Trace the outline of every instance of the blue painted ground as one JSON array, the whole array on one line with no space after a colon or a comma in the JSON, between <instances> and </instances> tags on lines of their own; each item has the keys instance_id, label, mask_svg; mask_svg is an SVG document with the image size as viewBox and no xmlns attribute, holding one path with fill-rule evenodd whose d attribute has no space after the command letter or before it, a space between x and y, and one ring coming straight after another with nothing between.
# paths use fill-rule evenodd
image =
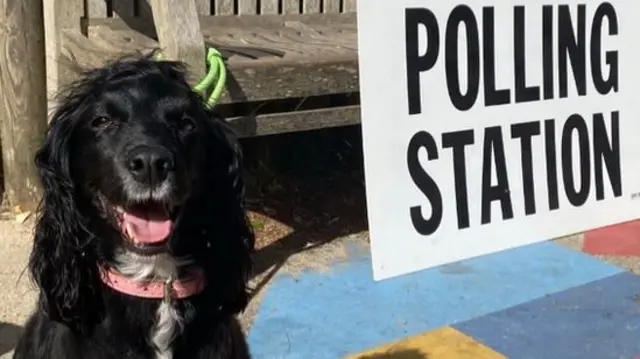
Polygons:
<instances>
[{"instance_id":1,"label":"blue painted ground","mask_svg":"<svg viewBox=\"0 0 640 359\"><path fill-rule=\"evenodd\" d=\"M278 275L266 292L247 339L255 359L333 359L360 352L386 343L450 325L510 358L563 359L577 358L584 359L633 358L627 355L640 355L640 277L587 255L549 242L545 242L501 252L379 282L373 282L368 248L351 246L347 260L334 264L329 271L317 272L310 270L296 277L285 274ZM550 344L561 348L551 352Z\"/></svg>"},{"instance_id":2,"label":"blue painted ground","mask_svg":"<svg viewBox=\"0 0 640 359\"><path fill-rule=\"evenodd\" d=\"M455 328L511 358L531 359L546 358L578 359L591 358L627 358L631 359L640 357L640 277L630 273L623 273L553 295L456 325Z\"/></svg>"}]
</instances>

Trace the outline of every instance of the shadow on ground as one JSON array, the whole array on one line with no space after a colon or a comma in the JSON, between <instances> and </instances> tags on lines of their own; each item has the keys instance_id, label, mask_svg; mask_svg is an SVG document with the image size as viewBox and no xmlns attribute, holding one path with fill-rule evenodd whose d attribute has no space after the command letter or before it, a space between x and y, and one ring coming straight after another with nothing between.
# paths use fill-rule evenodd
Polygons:
<instances>
[{"instance_id":1,"label":"shadow on ground","mask_svg":"<svg viewBox=\"0 0 640 359\"><path fill-rule=\"evenodd\" d=\"M247 193L249 210L253 212L252 223L257 236L254 275L267 274L255 288L257 292L278 271L291 255L325 244L337 238L364 231L367 227L360 126L338 128L247 139L242 142L245 155L245 164L248 174ZM276 226L264 222L277 222Z\"/></svg>"},{"instance_id":2,"label":"shadow on ground","mask_svg":"<svg viewBox=\"0 0 640 359\"><path fill-rule=\"evenodd\" d=\"M416 350L398 350L389 353L371 354L372 355L359 356L358 359L428 359L427 355L423 354Z\"/></svg>"},{"instance_id":3,"label":"shadow on ground","mask_svg":"<svg viewBox=\"0 0 640 359\"><path fill-rule=\"evenodd\" d=\"M14 348L18 341L23 331L22 327L13 324L0 322L0 355L10 352Z\"/></svg>"}]
</instances>

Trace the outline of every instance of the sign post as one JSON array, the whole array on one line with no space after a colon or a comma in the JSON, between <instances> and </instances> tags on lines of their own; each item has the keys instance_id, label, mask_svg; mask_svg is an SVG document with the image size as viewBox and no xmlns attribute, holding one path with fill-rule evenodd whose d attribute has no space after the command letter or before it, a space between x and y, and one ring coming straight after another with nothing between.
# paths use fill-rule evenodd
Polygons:
<instances>
[{"instance_id":1,"label":"sign post","mask_svg":"<svg viewBox=\"0 0 640 359\"><path fill-rule=\"evenodd\" d=\"M510 2L483 0L449 1L427 0L361 0L358 4L358 24L362 118L367 196L374 278L378 280L625 221L640 218L640 47L636 38L640 31L640 3L626 0L599 1L549 0Z\"/></svg>"}]
</instances>

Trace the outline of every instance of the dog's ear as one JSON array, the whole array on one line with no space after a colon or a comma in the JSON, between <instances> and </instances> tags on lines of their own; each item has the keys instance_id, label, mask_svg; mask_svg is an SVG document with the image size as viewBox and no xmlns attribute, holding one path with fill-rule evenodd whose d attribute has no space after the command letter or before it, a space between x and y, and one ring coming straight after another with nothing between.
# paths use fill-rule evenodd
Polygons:
<instances>
[{"instance_id":1,"label":"dog's ear","mask_svg":"<svg viewBox=\"0 0 640 359\"><path fill-rule=\"evenodd\" d=\"M96 313L94 307L100 303L93 303L95 291L94 285L97 271L92 264L91 253L85 252L85 247L91 236L86 229L86 221L79 207L75 184L72 177L70 160L73 129L79 115L83 98L79 93L66 99L53 115L45 141L36 154L35 161L39 178L43 188L43 196L36 222L34 243L29 262L29 270L32 278L41 291L39 302L40 309L52 319L66 324L75 330L83 330Z\"/></svg>"},{"instance_id":2,"label":"dog's ear","mask_svg":"<svg viewBox=\"0 0 640 359\"><path fill-rule=\"evenodd\" d=\"M245 183L243 177L242 150L236 137L223 118L213 113L209 113L208 129L210 138L208 142L208 171L206 187L211 195L206 206L206 213L207 219L212 224L208 233L209 249L209 259L205 263L208 276L216 279L210 283L221 298L223 308L230 312L237 313L245 309L249 299L249 294L247 286L252 267L252 256L254 249L255 239L254 234L245 210Z\"/></svg>"}]
</instances>

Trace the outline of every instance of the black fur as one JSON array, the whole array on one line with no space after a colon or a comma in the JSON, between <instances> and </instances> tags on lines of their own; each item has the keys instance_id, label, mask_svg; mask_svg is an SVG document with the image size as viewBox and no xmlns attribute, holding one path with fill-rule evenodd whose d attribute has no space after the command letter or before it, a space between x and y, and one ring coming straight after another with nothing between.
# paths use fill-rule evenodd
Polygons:
<instances>
[{"instance_id":1,"label":"black fur","mask_svg":"<svg viewBox=\"0 0 640 359\"><path fill-rule=\"evenodd\" d=\"M173 342L174 358L249 358L246 342L234 316L246 307L248 300L247 286L254 240L243 206L244 186L241 175L241 150L224 120L206 107L201 97L189 88L180 63L153 60L146 57L132 60L121 60L103 68L89 71L71 87L53 116L45 142L36 154L36 163L44 194L36 225L34 244L29 262L29 271L40 292L36 310L32 315L17 346L14 358L141 358L154 358L154 351L148 337L159 301L130 297L111 290L100 281L97 264L112 262L116 249L123 245L123 238L106 203L120 204L127 201L118 162L133 144L158 145L169 150L177 159L172 199L181 203L180 215L169 243L170 253L178 255L190 255L205 271L207 286L201 294L176 302L184 318L184 329Z\"/></svg>"}]
</instances>

